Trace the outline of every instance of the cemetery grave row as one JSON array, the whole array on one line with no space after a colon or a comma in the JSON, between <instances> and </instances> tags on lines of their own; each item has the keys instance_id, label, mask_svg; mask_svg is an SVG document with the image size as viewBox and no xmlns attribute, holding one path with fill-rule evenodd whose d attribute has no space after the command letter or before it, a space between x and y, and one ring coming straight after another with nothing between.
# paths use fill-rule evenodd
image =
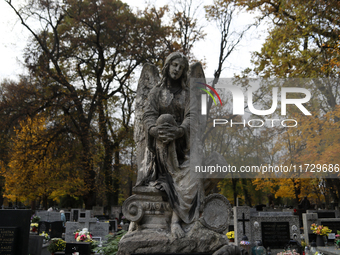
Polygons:
<instances>
[{"instance_id":1,"label":"cemetery grave row","mask_svg":"<svg viewBox=\"0 0 340 255\"><path fill-rule=\"evenodd\" d=\"M292 210L269 212L265 210L261 211L245 206L238 206L233 208L232 222L230 222L229 230L233 229L235 232L235 244L238 245L242 239L244 235L248 237L249 241L254 244L256 240L261 240L265 248L271 247L272 255L282 251L291 239L301 243L301 237L308 243L314 240L315 236L310 229L311 224L315 223L319 225L324 225L329 227L333 233L340 229L340 214L338 210L308 210L302 214L302 226L301 226L299 218ZM67 217L65 236L63 236L64 229L62 225L59 212L54 212L42 211L36 213L40 218L38 233L44 232L49 233L50 237L64 237L67 243L75 243L74 232L81 229L86 228L92 233L94 239L103 241L112 228L112 232L117 231L120 223L117 219L98 221L92 214L102 213L101 208L96 208L96 210L89 210L73 209L64 213ZM29 229L31 214L31 210L0 210L0 254L27 255L24 251L29 249L31 254L35 254L35 247L41 247L42 243L42 237L35 235L29 235ZM300 227L303 226L304 232L300 236ZM128 230L128 224L123 224L124 229ZM331 242L332 234L329 241ZM121 211L117 213L121 215Z\"/></svg>"}]
</instances>

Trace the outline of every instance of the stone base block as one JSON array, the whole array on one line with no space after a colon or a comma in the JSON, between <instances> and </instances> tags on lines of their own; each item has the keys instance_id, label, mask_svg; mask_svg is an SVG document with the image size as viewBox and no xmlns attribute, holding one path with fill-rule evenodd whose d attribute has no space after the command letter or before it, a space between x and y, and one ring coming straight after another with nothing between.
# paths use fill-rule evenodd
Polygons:
<instances>
[{"instance_id":1,"label":"stone base block","mask_svg":"<svg viewBox=\"0 0 340 255\"><path fill-rule=\"evenodd\" d=\"M174 239L170 232L166 230L145 229L140 231L135 231L127 233L120 241L118 255L145 254L166 254L164 253L172 254L186 254L201 253L212 254L228 243L226 236L215 232L204 227L198 220L187 233L184 238Z\"/></svg>"}]
</instances>

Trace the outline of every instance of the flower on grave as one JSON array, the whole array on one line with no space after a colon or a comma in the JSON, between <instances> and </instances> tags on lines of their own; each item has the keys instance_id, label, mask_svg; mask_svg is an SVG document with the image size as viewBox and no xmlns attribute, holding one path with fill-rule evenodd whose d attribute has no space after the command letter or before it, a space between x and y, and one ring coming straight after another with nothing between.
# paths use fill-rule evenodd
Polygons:
<instances>
[{"instance_id":1,"label":"flower on grave","mask_svg":"<svg viewBox=\"0 0 340 255\"><path fill-rule=\"evenodd\" d=\"M35 215L32 215L31 219L31 223L38 223L40 221L40 217Z\"/></svg>"},{"instance_id":2,"label":"flower on grave","mask_svg":"<svg viewBox=\"0 0 340 255\"><path fill-rule=\"evenodd\" d=\"M80 230L78 230L73 234L75 234L74 238L75 238L77 242L92 242L92 236L90 232L89 232L87 228L83 228L80 232Z\"/></svg>"},{"instance_id":3,"label":"flower on grave","mask_svg":"<svg viewBox=\"0 0 340 255\"><path fill-rule=\"evenodd\" d=\"M227 238L230 239L234 239L235 238L234 233L234 231L230 231L226 233Z\"/></svg>"},{"instance_id":4,"label":"flower on grave","mask_svg":"<svg viewBox=\"0 0 340 255\"><path fill-rule=\"evenodd\" d=\"M41 232L39 236L44 236L45 241L46 240L50 240L50 235L49 237L48 233L45 233L43 230L42 234Z\"/></svg>"},{"instance_id":5,"label":"flower on grave","mask_svg":"<svg viewBox=\"0 0 340 255\"><path fill-rule=\"evenodd\" d=\"M37 223L31 223L30 226L30 231L33 232L37 232L39 224Z\"/></svg>"},{"instance_id":6,"label":"flower on grave","mask_svg":"<svg viewBox=\"0 0 340 255\"><path fill-rule=\"evenodd\" d=\"M340 231L338 230L337 229L337 234L334 236L338 239L340 239Z\"/></svg>"},{"instance_id":7,"label":"flower on grave","mask_svg":"<svg viewBox=\"0 0 340 255\"><path fill-rule=\"evenodd\" d=\"M318 225L314 223L311 225L311 230L312 230L314 234L320 235L322 236L327 235L333 231L326 226L320 225Z\"/></svg>"},{"instance_id":8,"label":"flower on grave","mask_svg":"<svg viewBox=\"0 0 340 255\"><path fill-rule=\"evenodd\" d=\"M66 247L66 242L60 238L52 238L50 243L47 248L50 253L56 253L54 252L64 251L64 250Z\"/></svg>"},{"instance_id":9,"label":"flower on grave","mask_svg":"<svg viewBox=\"0 0 340 255\"><path fill-rule=\"evenodd\" d=\"M293 251L289 250L288 251L284 251L284 252L277 253L277 255L301 255L294 250Z\"/></svg>"}]
</instances>

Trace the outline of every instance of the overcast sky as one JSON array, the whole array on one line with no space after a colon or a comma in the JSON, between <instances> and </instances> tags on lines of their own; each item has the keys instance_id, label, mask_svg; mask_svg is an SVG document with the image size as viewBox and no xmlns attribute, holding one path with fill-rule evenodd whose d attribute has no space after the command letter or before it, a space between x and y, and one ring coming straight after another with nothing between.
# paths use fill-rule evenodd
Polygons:
<instances>
[{"instance_id":1,"label":"overcast sky","mask_svg":"<svg viewBox=\"0 0 340 255\"><path fill-rule=\"evenodd\" d=\"M24 28L18 20L12 9L6 4L4 0L0 0L0 50L1 54L0 67L0 80L5 78L16 79L18 75L24 73L25 69L22 64L23 60L22 55L29 35L28 31ZM226 62L221 77L225 78L232 77L234 73L238 74L247 67L251 67L250 59L252 51L259 51L265 38L265 27L260 27L249 32ZM197 59L205 59L207 66L205 70L206 77L212 77L217 65L219 50L219 42L220 38L216 24L204 21L204 13L201 13L201 19L205 24L204 30L207 34L206 38L202 42L197 42L193 52ZM240 15L234 24L236 29L241 28L242 26L251 22L253 17L248 14ZM148 5L142 0L124 0L134 9L143 9ZM158 8L170 2L168 0L153 1ZM212 0L204 1L202 5L212 4ZM203 2L194 0L193 2Z\"/></svg>"}]
</instances>

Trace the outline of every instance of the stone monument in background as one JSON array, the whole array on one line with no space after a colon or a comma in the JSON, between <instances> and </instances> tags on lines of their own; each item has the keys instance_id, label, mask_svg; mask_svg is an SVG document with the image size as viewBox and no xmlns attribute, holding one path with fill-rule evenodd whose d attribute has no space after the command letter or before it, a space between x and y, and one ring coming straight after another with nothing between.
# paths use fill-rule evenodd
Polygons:
<instances>
[{"instance_id":1,"label":"stone monument in background","mask_svg":"<svg viewBox=\"0 0 340 255\"><path fill-rule=\"evenodd\" d=\"M150 64L144 65L138 85L137 91L135 119L135 132L134 136L137 148L137 159L138 173L136 185L133 190L135 194L125 201L122 208L124 216L131 221L129 231L120 241L118 255L137 254L172 253L239 254L240 250L236 247L227 245L227 238L222 233L228 226L232 211L228 200L220 194L208 194L213 186L211 180L199 178L190 169L189 160L194 160L196 164L203 164L200 136L204 130L206 119L199 114L200 108L200 90L196 88L193 78L204 79L203 69L199 62L189 66L187 58L179 52L170 54L166 59L161 78L156 67ZM190 154L190 150L196 150L195 154Z\"/></svg>"}]
</instances>

